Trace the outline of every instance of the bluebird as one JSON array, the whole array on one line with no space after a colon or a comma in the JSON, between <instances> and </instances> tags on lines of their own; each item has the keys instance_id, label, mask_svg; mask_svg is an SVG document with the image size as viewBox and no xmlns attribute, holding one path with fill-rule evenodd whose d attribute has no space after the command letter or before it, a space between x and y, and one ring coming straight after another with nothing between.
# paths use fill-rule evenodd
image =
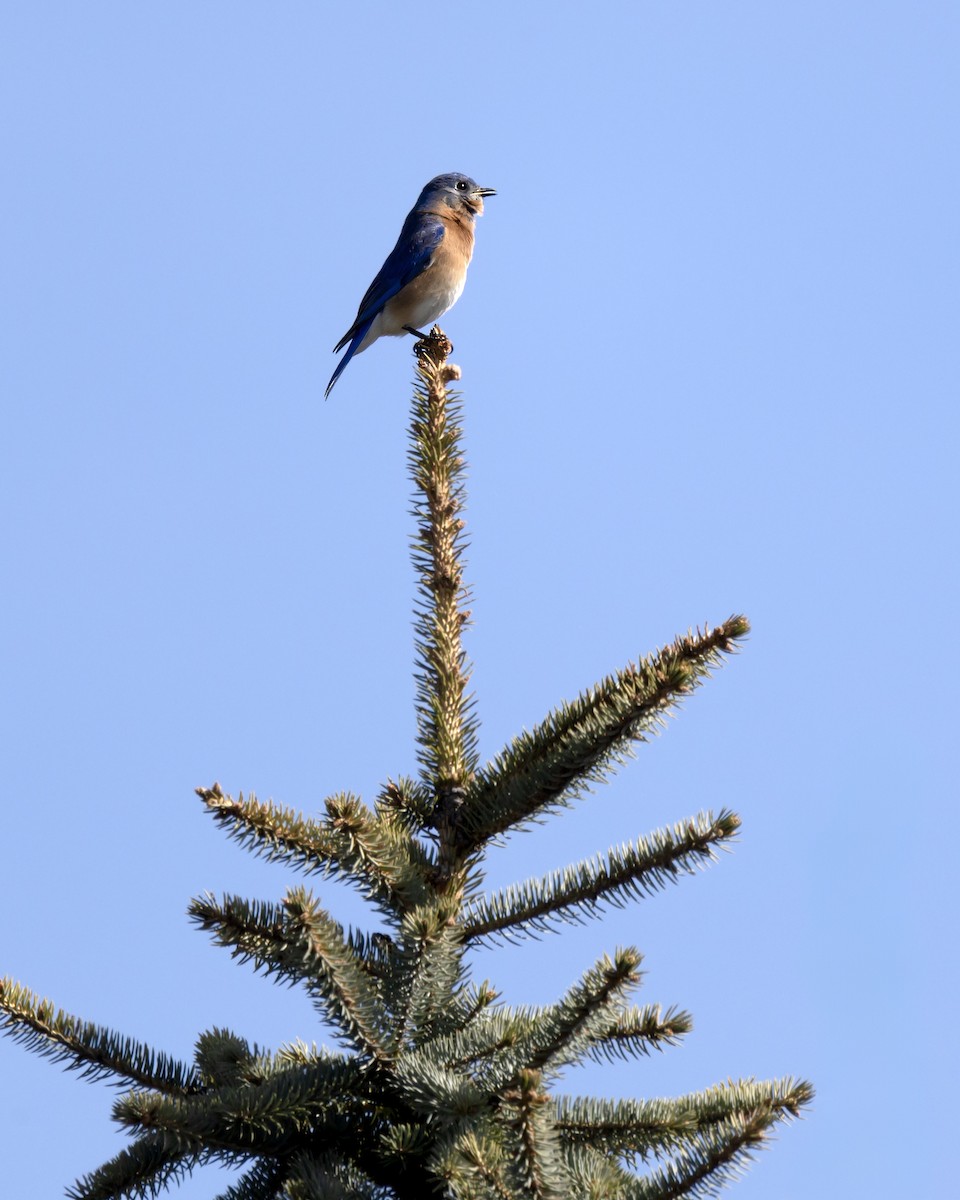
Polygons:
<instances>
[{"instance_id":1,"label":"bluebird","mask_svg":"<svg viewBox=\"0 0 960 1200\"><path fill-rule=\"evenodd\" d=\"M362 299L355 321L334 348L334 354L347 347L327 386L326 398L353 355L362 351L383 335L398 336L408 333L425 338L419 327L431 325L453 306L462 293L473 249L475 217L483 213L483 197L495 195L494 189L478 186L474 180L458 172L439 175L427 184L407 217L394 247Z\"/></svg>"}]
</instances>

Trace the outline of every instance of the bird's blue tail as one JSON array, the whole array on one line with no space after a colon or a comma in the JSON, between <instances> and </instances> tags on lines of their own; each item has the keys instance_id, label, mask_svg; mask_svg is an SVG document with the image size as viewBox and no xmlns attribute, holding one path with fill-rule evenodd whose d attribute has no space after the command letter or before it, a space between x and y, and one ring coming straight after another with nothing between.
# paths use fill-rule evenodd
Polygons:
<instances>
[{"instance_id":1,"label":"bird's blue tail","mask_svg":"<svg viewBox=\"0 0 960 1200\"><path fill-rule=\"evenodd\" d=\"M373 317L356 330L344 355L335 369L325 390L324 398L327 399L341 374L357 350L372 325ZM337 345L337 350L344 344L343 340Z\"/></svg>"},{"instance_id":2,"label":"bird's blue tail","mask_svg":"<svg viewBox=\"0 0 960 1200\"><path fill-rule=\"evenodd\" d=\"M355 331L345 354L337 365L336 371L330 375L330 383L326 386L326 390L323 395L324 401L328 397L338 379L342 376L343 370L359 348L361 343L370 331L370 327L373 323L373 317L358 326L354 326ZM343 336L335 349L335 353L348 339Z\"/></svg>"}]
</instances>

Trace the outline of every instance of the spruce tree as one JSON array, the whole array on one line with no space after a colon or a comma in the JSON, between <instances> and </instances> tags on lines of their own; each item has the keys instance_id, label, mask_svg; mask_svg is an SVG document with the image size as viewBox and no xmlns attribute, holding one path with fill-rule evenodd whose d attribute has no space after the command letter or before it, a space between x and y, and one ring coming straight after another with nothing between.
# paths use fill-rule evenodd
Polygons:
<instances>
[{"instance_id":1,"label":"spruce tree","mask_svg":"<svg viewBox=\"0 0 960 1200\"><path fill-rule=\"evenodd\" d=\"M132 1087L114 1106L114 1119L133 1136L128 1148L72 1186L74 1200L154 1196L202 1164L220 1162L241 1170L218 1200L426 1200L433 1196L464 1200L649 1200L712 1195L743 1168L778 1123L797 1115L813 1096L809 1084L792 1079L730 1082L670 1100L602 1100L557 1092L564 1068L585 1059L629 1059L676 1043L692 1026L687 1012L629 1003L639 979L640 952L629 946L603 956L552 1005L508 1008L490 984L470 979L471 946L539 934L649 894L712 860L741 826L734 812L704 813L546 876L485 895L480 886L484 854L491 844L556 814L611 774L742 640L749 627L740 615L684 637L595 684L482 764L462 634L469 617L463 570L463 477L459 398L447 386L460 377L438 328L420 344L409 448L415 527L418 777L387 781L371 808L351 793L332 796L314 817L211 786L197 789L202 804L228 834L253 851L308 875L334 875L355 884L381 915L388 933L344 928L306 885L293 886L278 904L204 895L189 905L194 922L234 955L282 981L303 986L340 1048L320 1049L298 1039L272 1053L223 1028L200 1033L190 1064L64 1012L10 980L0 982L0 1016L8 1033L91 1078L105 1077Z\"/></svg>"}]
</instances>

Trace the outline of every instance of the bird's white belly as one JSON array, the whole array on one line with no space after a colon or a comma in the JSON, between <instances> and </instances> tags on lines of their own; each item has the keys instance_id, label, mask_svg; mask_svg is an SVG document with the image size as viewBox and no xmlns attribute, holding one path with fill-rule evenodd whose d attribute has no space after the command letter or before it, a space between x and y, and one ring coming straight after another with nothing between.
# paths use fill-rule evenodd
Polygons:
<instances>
[{"instance_id":1,"label":"bird's white belly","mask_svg":"<svg viewBox=\"0 0 960 1200\"><path fill-rule=\"evenodd\" d=\"M386 305L375 321L375 326L379 325L376 336L403 334L406 324L422 330L436 321L453 306L464 290L465 274L453 281L447 273L427 271L405 288Z\"/></svg>"},{"instance_id":2,"label":"bird's white belly","mask_svg":"<svg viewBox=\"0 0 960 1200\"><path fill-rule=\"evenodd\" d=\"M438 286L415 298L408 308L403 324L409 324L418 328L431 324L436 321L454 305L464 291L465 275L457 283L446 286Z\"/></svg>"}]
</instances>

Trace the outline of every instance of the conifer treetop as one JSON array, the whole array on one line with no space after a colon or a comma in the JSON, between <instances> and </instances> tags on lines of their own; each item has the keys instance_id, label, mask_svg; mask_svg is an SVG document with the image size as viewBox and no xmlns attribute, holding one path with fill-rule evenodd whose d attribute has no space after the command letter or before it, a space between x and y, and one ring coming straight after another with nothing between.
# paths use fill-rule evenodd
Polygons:
<instances>
[{"instance_id":1,"label":"conifer treetop","mask_svg":"<svg viewBox=\"0 0 960 1200\"><path fill-rule=\"evenodd\" d=\"M548 935L649 895L710 865L740 832L735 812L702 813L545 875L484 893L481 861L489 845L548 820L607 780L743 641L749 626L740 615L687 635L603 678L481 764L478 720L462 636L470 618L464 563L462 405L449 386L459 378L445 335L437 327L416 346L417 377L409 436L409 467L414 489L415 691L419 777L387 780L371 804L347 793L331 796L314 816L212 785L197 792L213 819L244 848L288 866L301 877L275 902L202 894L189 904L192 920L237 958L277 981L305 988L332 1049L295 1038L272 1052L225 1028L202 1031L189 1064L65 1012L8 979L0 982L0 1023L25 1045L96 1079L107 1078L130 1089L114 1104L113 1118L132 1137L128 1148L72 1185L72 1200L111 1200L158 1195L206 1163L227 1164L238 1174L218 1200L661 1200L712 1195L744 1169L777 1125L799 1116L814 1094L804 1080L733 1081L673 1099L607 1101L558 1091L568 1067L587 1060L635 1059L679 1045L693 1024L689 1012L653 1001L638 1006L641 953L629 945L602 955L549 1006L510 1007L489 983L471 979L473 949L509 940ZM330 875L354 884L380 917L373 931L344 927L312 889Z\"/></svg>"}]
</instances>

